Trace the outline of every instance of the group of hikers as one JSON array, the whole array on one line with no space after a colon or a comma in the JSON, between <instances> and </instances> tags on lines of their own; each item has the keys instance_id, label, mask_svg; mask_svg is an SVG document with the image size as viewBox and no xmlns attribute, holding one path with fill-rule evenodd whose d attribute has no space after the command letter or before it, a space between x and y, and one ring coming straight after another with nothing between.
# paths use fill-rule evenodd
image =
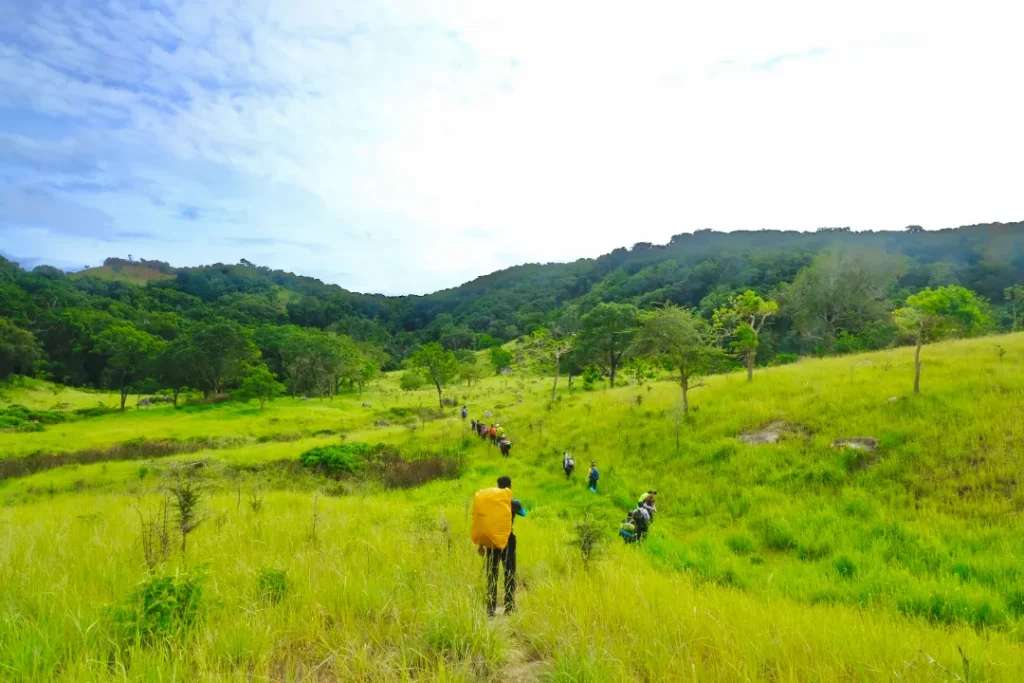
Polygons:
<instances>
[{"instance_id":1,"label":"group of hikers","mask_svg":"<svg viewBox=\"0 0 1024 683\"><path fill-rule=\"evenodd\" d=\"M596 493L598 481L600 477L596 462L592 461L588 474L587 482L588 488L591 492ZM567 450L563 453L562 466L566 479L570 479L575 469L575 460L569 451Z\"/></svg>"},{"instance_id":2,"label":"group of hikers","mask_svg":"<svg viewBox=\"0 0 1024 683\"><path fill-rule=\"evenodd\" d=\"M504 571L504 614L510 614L515 610L516 576L516 538L512 527L516 516L526 517L527 511L520 501L512 497L511 478L504 475L499 477L494 488L481 489L474 495L471 537L485 561L487 592L486 603L488 616L494 616L497 608L497 591L499 567ZM637 543L645 539L655 518L657 490L647 490L640 496L636 505L627 515L618 532L625 543ZM470 424L471 428L480 438L487 439L500 447L503 456L508 457L511 443L500 424L485 422L473 419ZM587 479L588 490L596 494L600 476L596 462L592 462ZM570 479L575 469L575 460L567 449L562 455L562 465L566 478ZM468 417L468 408L464 405L459 412L464 420Z\"/></svg>"},{"instance_id":3,"label":"group of hikers","mask_svg":"<svg viewBox=\"0 0 1024 683\"><path fill-rule=\"evenodd\" d=\"M489 440L493 444L497 446L504 457L509 457L512 445L512 441L508 437L504 429L500 424L496 423L487 424L483 421L473 419L471 422L471 428L480 438ZM467 406L462 406L461 413L464 420L468 414Z\"/></svg>"}]
</instances>

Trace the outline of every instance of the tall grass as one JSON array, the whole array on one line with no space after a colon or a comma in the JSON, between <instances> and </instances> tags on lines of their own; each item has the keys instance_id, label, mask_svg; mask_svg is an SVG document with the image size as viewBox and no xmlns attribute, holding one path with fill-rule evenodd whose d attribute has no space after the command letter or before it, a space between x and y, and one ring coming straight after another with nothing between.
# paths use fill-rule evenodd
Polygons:
<instances>
[{"instance_id":1,"label":"tall grass","mask_svg":"<svg viewBox=\"0 0 1024 683\"><path fill-rule=\"evenodd\" d=\"M2 454L111 447L129 439L245 438L238 446L153 459L72 465L0 482L0 674L2 680L318 680L500 680L537 677L553 680L1024 680L1024 580L1019 451L1024 439L1024 335L993 339L979 339L927 348L922 396L910 397L911 357L904 349L761 370L749 386L739 374L714 377L692 397L696 410L675 441L677 390L670 382L560 395L552 404L547 380L502 376L456 392L477 417L490 409L516 442L510 459L473 437L457 418L420 420L415 408L432 404L429 392L399 393L391 376L360 400L276 401L263 412L240 404L181 411L163 407L48 426L43 432L0 434ZM507 473L530 515L517 521L522 587L517 616L487 620L482 603L482 563L468 543L468 500L474 490ZM410 489L388 490L383 481L333 480L289 466L303 451L342 442L390 443L401 452L469 450L464 474ZM167 470L182 460L203 460L208 491L185 558L179 553L148 569L138 512L159 506ZM125 643L112 616L147 580L197 571L205 577L197 620L157 641ZM629 505L647 488L659 489L658 518L645 545L625 548L611 535ZM792 427L777 445L744 444L737 435L779 419ZM608 531L586 566L580 552L578 523L585 518ZM835 439L856 436L878 438L879 450L862 458L830 446ZM563 449L572 449L582 470L568 482L559 468ZM603 471L599 494L587 492L583 480L590 459ZM275 600L267 599L268 571L287 578ZM391 407L408 408L396 424ZM258 490L259 510L246 502Z\"/></svg>"}]
</instances>

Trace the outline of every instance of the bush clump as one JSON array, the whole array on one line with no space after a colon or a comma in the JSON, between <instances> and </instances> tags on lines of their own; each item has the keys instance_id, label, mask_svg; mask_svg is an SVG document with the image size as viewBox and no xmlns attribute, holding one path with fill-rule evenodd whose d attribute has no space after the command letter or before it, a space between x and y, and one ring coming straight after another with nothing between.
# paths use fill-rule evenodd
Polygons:
<instances>
[{"instance_id":1,"label":"bush clump","mask_svg":"<svg viewBox=\"0 0 1024 683\"><path fill-rule=\"evenodd\" d=\"M288 583L285 571L267 568L262 568L257 578L257 588L260 599L265 602L271 604L278 604L283 600L288 591Z\"/></svg>"},{"instance_id":2,"label":"bush clump","mask_svg":"<svg viewBox=\"0 0 1024 683\"><path fill-rule=\"evenodd\" d=\"M123 603L112 609L111 616L116 637L123 643L151 644L162 640L166 641L179 637L193 626L198 620L202 601L204 576L196 571L163 576L154 576L140 584Z\"/></svg>"},{"instance_id":3,"label":"bush clump","mask_svg":"<svg viewBox=\"0 0 1024 683\"><path fill-rule=\"evenodd\" d=\"M42 431L45 425L57 424L66 421L66 415L57 411L33 410L19 404L12 404L4 408L0 408L0 431L12 431L25 432Z\"/></svg>"},{"instance_id":4,"label":"bush clump","mask_svg":"<svg viewBox=\"0 0 1024 683\"><path fill-rule=\"evenodd\" d=\"M300 454L300 460L303 466L323 472L336 475L357 473L365 467L369 458L374 452L382 449L381 444L375 447L365 443L355 442L317 447Z\"/></svg>"}]
</instances>

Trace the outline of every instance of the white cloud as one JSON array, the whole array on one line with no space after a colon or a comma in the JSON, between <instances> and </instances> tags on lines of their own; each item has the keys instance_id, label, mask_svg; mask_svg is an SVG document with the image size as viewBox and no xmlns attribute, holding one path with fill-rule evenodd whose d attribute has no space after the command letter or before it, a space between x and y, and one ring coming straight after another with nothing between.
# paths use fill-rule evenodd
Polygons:
<instances>
[{"instance_id":1,"label":"white cloud","mask_svg":"<svg viewBox=\"0 0 1024 683\"><path fill-rule=\"evenodd\" d=\"M301 247L265 250L270 265L343 276L346 287L394 292L430 290L524 260L570 259L695 228L856 226L894 229L913 222L932 227L1021 218L1022 91L1016 86L1024 53L1016 33L1024 14L1016 3L869 2L836 4L818 2L622 3L334 2L298 3L279 1L230 5L182 3L158 10L46 6L28 13L25 33L0 45L0 107L27 109L68 123L56 138L103 136L103 176L144 181L150 190L202 209L200 225L180 225L134 195L93 195L91 204L124 224L142 217L168 231L204 230L203 251L166 246L184 262L232 259L241 236L327 246L313 255Z\"/></svg>"}]
</instances>

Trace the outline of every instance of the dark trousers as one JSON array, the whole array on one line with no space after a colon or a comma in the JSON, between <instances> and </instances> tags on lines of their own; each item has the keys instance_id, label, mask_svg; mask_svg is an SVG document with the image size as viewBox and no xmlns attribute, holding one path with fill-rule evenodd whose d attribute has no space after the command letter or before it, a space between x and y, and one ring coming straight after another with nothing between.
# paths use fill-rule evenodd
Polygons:
<instances>
[{"instance_id":1,"label":"dark trousers","mask_svg":"<svg viewBox=\"0 0 1024 683\"><path fill-rule=\"evenodd\" d=\"M514 612L516 585L516 535L511 534L506 548L502 550L496 549L487 549L485 557L486 561L487 583L487 606L488 614L494 614L497 601L497 583L499 564L504 567L504 604L506 613Z\"/></svg>"}]
</instances>

